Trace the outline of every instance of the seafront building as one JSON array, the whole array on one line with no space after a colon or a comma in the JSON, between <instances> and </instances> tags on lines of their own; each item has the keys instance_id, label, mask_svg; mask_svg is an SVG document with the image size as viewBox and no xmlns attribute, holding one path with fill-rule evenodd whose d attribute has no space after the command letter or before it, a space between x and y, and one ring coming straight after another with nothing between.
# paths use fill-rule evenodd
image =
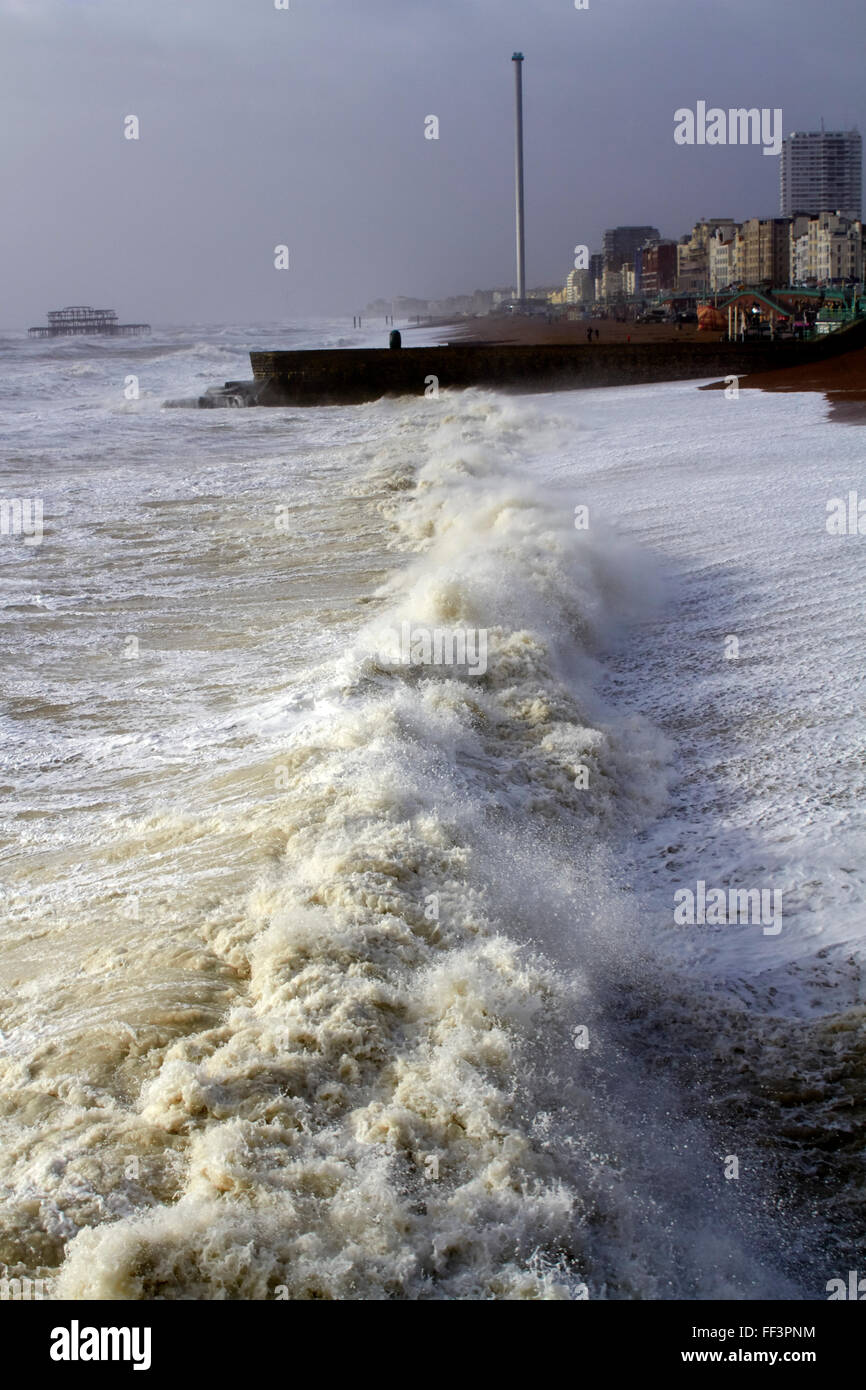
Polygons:
<instances>
[{"instance_id":1,"label":"seafront building","mask_svg":"<svg viewBox=\"0 0 866 1390\"><path fill-rule=\"evenodd\" d=\"M573 305L593 301L595 297L595 282L590 268L572 270L567 277L565 288L565 303Z\"/></svg>"},{"instance_id":2,"label":"seafront building","mask_svg":"<svg viewBox=\"0 0 866 1390\"><path fill-rule=\"evenodd\" d=\"M677 267L678 245L675 241L658 237L639 250L637 254L639 283L638 292L646 300L652 300L675 290L677 279Z\"/></svg>"},{"instance_id":3,"label":"seafront building","mask_svg":"<svg viewBox=\"0 0 866 1390\"><path fill-rule=\"evenodd\" d=\"M789 218L749 218L742 225L741 275L747 285L758 285L766 282L772 285L782 285L787 281L790 262L790 229Z\"/></svg>"},{"instance_id":4,"label":"seafront building","mask_svg":"<svg viewBox=\"0 0 866 1390\"><path fill-rule=\"evenodd\" d=\"M656 227L632 225L605 229L602 252L592 255L589 277L568 276L565 298L568 306L616 306L617 315L640 312L640 308L667 295L692 304L738 287L850 287L852 292L862 285L865 262L862 215L862 140L858 130L842 131L794 132L783 141L780 176L781 216L753 217L739 223L730 217L701 218L677 243L661 238Z\"/></svg>"},{"instance_id":5,"label":"seafront building","mask_svg":"<svg viewBox=\"0 0 866 1390\"><path fill-rule=\"evenodd\" d=\"M748 219L738 224L728 217L702 219L678 241L660 236L654 228L613 229L604 236L609 252L591 253L588 269L570 269L563 285L528 290L525 308L562 314L614 311L617 317L633 317L663 300L672 313L672 300L677 299L679 309L695 311L698 301L722 296L736 289L800 287L813 290L847 287L854 293L863 282L866 259L863 222L836 211L822 210L814 215ZM427 317L444 319L513 311L517 291L512 287L429 301L400 298L372 302L365 311L371 318L387 313L406 319ZM613 232L651 231L629 256L617 264L612 246L628 246L629 238L615 238ZM46 336L50 330L30 330Z\"/></svg>"},{"instance_id":6,"label":"seafront building","mask_svg":"<svg viewBox=\"0 0 866 1390\"><path fill-rule=\"evenodd\" d=\"M569 277L567 303L621 305L630 298L646 303L666 294L692 300L714 296L738 286L798 286L811 287L855 285L863 281L866 258L863 223L835 211L823 210L814 216L802 214L789 217L750 218L739 224L729 217L702 219L678 242L655 237L646 241L635 253L633 265L626 262L617 267L605 265L600 279Z\"/></svg>"},{"instance_id":7,"label":"seafront building","mask_svg":"<svg viewBox=\"0 0 866 1390\"><path fill-rule=\"evenodd\" d=\"M767 311L768 295L802 289L837 308L826 313L839 321L863 301L864 229L860 214L862 141L858 132L827 132L794 134L785 141L786 161L783 173L783 204L794 209L775 217L752 217L738 223L728 216L702 218L676 242L649 225L622 225L604 230L602 251L590 253L588 268L569 270L564 285L529 291L521 311L570 317L609 313L621 321L639 316L700 319L708 327L714 303L753 290L765 296L752 308L758 315ZM512 287L435 301L377 301L367 312L408 311L440 317L520 312ZM780 302L773 299L771 313L781 319L791 316ZM807 301L789 293L786 300L803 311Z\"/></svg>"},{"instance_id":8,"label":"seafront building","mask_svg":"<svg viewBox=\"0 0 866 1390\"><path fill-rule=\"evenodd\" d=\"M710 249L713 238L719 230L731 236L737 224L729 216L708 219L704 218L694 225L691 233L679 241L677 253L677 290L683 294L707 294L711 287Z\"/></svg>"},{"instance_id":9,"label":"seafront building","mask_svg":"<svg viewBox=\"0 0 866 1390\"><path fill-rule=\"evenodd\" d=\"M709 285L711 293L715 294L731 285L740 283L743 278L742 272L743 256L743 239L741 226L734 226L730 228L721 227L717 228L710 240L708 249L709 267Z\"/></svg>"},{"instance_id":10,"label":"seafront building","mask_svg":"<svg viewBox=\"0 0 866 1390\"><path fill-rule=\"evenodd\" d=\"M862 138L857 128L842 132L795 132L783 140L780 169L780 211L783 216L793 216L799 213L815 216L826 210L835 211L852 221L862 219Z\"/></svg>"},{"instance_id":11,"label":"seafront building","mask_svg":"<svg viewBox=\"0 0 866 1390\"><path fill-rule=\"evenodd\" d=\"M790 283L801 285L816 285L863 280L863 226L859 220L851 222L838 214L823 212L815 218L798 218L792 228L790 247Z\"/></svg>"},{"instance_id":12,"label":"seafront building","mask_svg":"<svg viewBox=\"0 0 866 1390\"><path fill-rule=\"evenodd\" d=\"M618 269L625 263L632 263L636 251L647 241L653 238L658 238L660 234L657 228L649 226L631 226L627 225L605 230L603 237L603 261L605 268Z\"/></svg>"}]
</instances>

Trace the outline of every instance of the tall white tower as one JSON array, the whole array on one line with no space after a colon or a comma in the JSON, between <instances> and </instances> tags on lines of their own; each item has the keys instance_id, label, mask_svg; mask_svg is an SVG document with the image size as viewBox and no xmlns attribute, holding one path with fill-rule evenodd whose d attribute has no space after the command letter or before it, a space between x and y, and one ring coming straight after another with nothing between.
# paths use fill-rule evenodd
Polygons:
<instances>
[{"instance_id":1,"label":"tall white tower","mask_svg":"<svg viewBox=\"0 0 866 1390\"><path fill-rule=\"evenodd\" d=\"M523 53L515 52L512 59L515 69L516 125L515 164L516 232L517 268L517 300L522 304L526 296L525 273L524 197L523 138L523 101L522 68L524 57Z\"/></svg>"}]
</instances>

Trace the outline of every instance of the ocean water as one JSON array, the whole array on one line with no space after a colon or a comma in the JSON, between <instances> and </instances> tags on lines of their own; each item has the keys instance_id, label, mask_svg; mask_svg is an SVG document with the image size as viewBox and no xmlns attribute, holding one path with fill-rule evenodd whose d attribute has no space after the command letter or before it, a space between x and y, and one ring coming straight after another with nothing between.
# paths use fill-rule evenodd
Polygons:
<instances>
[{"instance_id":1,"label":"ocean water","mask_svg":"<svg viewBox=\"0 0 866 1390\"><path fill-rule=\"evenodd\" d=\"M821 396L702 392L693 383L529 396L476 391L319 410L191 410L164 406L249 372L248 348L378 342L337 323L187 329L126 342L0 340L4 497L43 499L43 537L0 536L3 764L0 968L0 1267L75 1299L819 1299L862 1249L864 833L864 538L827 534L826 502L862 485L862 434L830 420ZM678 923L675 895L698 886L780 894L781 915L769 921ZM482 669L399 661L403 632L484 634Z\"/></svg>"}]
</instances>

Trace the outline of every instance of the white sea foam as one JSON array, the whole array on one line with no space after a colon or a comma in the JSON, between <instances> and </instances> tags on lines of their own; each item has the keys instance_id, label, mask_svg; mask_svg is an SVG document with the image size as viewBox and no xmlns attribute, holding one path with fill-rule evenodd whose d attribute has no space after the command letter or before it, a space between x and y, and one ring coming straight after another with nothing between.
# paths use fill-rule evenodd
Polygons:
<instances>
[{"instance_id":1,"label":"white sea foam","mask_svg":"<svg viewBox=\"0 0 866 1390\"><path fill-rule=\"evenodd\" d=\"M198 421L142 417L150 460L178 451L149 471L110 461L128 426L106 419L107 453L88 476L65 464L53 484L66 509L47 551L47 611L33 610L13 677L9 748L19 759L12 825L24 848L7 875L13 909L0 956L3 1002L0 1077L11 1102L2 1125L0 1263L32 1275L61 1266L55 1294L75 1298L499 1298L799 1296L803 1289L796 1246L774 1209L771 1164L750 1132L738 1135L757 1177L742 1198L717 1177L722 1129L703 1126L679 1086L704 1020L723 1048L748 1032L700 990L661 913L675 828L704 846L715 824L700 800L684 801L681 749L705 751L682 704L692 685L668 672L658 644L673 606L683 624L693 615L670 570L694 562L697 610L677 653L704 639L713 563L691 513L677 519L690 445L669 423L675 406L702 420L709 400L674 388L510 401L482 392L308 414L291 435L283 412L244 412L245 434ZM382 662L381 635L403 623L487 633L484 673ZM288 497L297 526L288 534L273 527L274 506ZM138 633L142 653L124 665L120 638ZM590 529L574 528L574 504L591 503ZM669 463L647 486L646 458Z\"/></svg>"}]
</instances>

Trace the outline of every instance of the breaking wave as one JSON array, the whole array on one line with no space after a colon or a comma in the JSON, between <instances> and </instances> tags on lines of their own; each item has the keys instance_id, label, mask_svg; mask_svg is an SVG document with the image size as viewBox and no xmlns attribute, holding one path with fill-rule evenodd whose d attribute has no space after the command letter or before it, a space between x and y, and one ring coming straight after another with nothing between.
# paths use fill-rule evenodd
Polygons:
<instances>
[{"instance_id":1,"label":"breaking wave","mask_svg":"<svg viewBox=\"0 0 866 1390\"><path fill-rule=\"evenodd\" d=\"M53 1144L30 1154L0 1253L34 1272L60 1262L56 1296L80 1299L571 1299L583 1297L741 1296L788 1287L763 1267L746 1202L720 1233L706 1198L710 1146L690 1119L670 1138L677 1100L637 1068L628 1019L664 999L614 863L613 843L649 822L665 803L670 747L647 722L603 706L596 690L608 644L618 641L659 592L651 561L606 533L574 529L571 500L522 479L519 452L530 431L558 428L529 409L473 392L438 403L435 416L401 404L382 406L389 432L355 491L377 507L400 559L338 654L315 671L315 692L275 761L277 796L255 812L252 831L272 846L271 864L237 913L208 912L200 933L225 972L196 1025L140 1056L133 1028L115 1056L129 1083L107 1096L68 1072L57 1087L66 1118L63 1157ZM405 623L412 629L484 630L487 656L483 673L381 659L383 643ZM3 1057L4 1079L26 1097L34 1125L47 1101L29 1062Z\"/></svg>"}]
</instances>

